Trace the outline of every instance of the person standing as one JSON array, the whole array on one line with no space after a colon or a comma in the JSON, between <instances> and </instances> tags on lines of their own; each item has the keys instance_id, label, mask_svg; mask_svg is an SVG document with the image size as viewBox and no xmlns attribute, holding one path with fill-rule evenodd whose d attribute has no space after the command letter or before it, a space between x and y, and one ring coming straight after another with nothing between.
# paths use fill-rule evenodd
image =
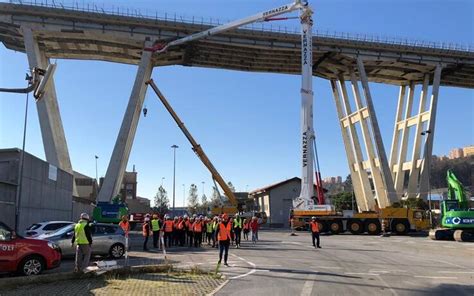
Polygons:
<instances>
[{"instance_id":1,"label":"person standing","mask_svg":"<svg viewBox=\"0 0 474 296\"><path fill-rule=\"evenodd\" d=\"M193 246L194 240L194 231L193 233L194 224L195 222L193 217L190 217L188 227L188 233L189 242L188 246L191 247Z\"/></svg>"},{"instance_id":2,"label":"person standing","mask_svg":"<svg viewBox=\"0 0 474 296\"><path fill-rule=\"evenodd\" d=\"M210 247L211 244L213 232L213 221L209 218L207 217L205 218L206 222L206 235L207 245L209 245Z\"/></svg>"},{"instance_id":3,"label":"person standing","mask_svg":"<svg viewBox=\"0 0 474 296\"><path fill-rule=\"evenodd\" d=\"M74 228L74 233L71 241L72 245L76 244L75 265L74 272L83 272L88 267L90 259L91 254L92 242L91 228L89 224L89 216L87 213L83 213L80 215L80 219Z\"/></svg>"},{"instance_id":4,"label":"person standing","mask_svg":"<svg viewBox=\"0 0 474 296\"><path fill-rule=\"evenodd\" d=\"M212 248L217 247L217 242L216 244L217 238L217 234L218 222L218 218L216 215L213 219L212 224Z\"/></svg>"},{"instance_id":5,"label":"person standing","mask_svg":"<svg viewBox=\"0 0 474 296\"><path fill-rule=\"evenodd\" d=\"M129 239L130 225L127 215L123 215L121 218L121 220L119 223L119 225L123 231L125 235L126 243L126 247L127 251L130 251Z\"/></svg>"},{"instance_id":6,"label":"person standing","mask_svg":"<svg viewBox=\"0 0 474 296\"><path fill-rule=\"evenodd\" d=\"M233 229L235 236L235 240L236 248L240 248L242 246L240 245L241 239L241 234L243 226L243 222L241 217L240 216L237 212L233 221Z\"/></svg>"},{"instance_id":7,"label":"person standing","mask_svg":"<svg viewBox=\"0 0 474 296\"><path fill-rule=\"evenodd\" d=\"M258 239L258 232L259 226L258 221L256 216L254 216L253 218L252 216L252 221L250 223L250 228L252 232L252 240L253 244L257 244L256 243Z\"/></svg>"},{"instance_id":8,"label":"person standing","mask_svg":"<svg viewBox=\"0 0 474 296\"><path fill-rule=\"evenodd\" d=\"M159 248L159 243L160 229L161 227L159 219L157 214L153 214L151 222L151 229L153 236L153 247L156 248L154 249Z\"/></svg>"},{"instance_id":9,"label":"person standing","mask_svg":"<svg viewBox=\"0 0 474 296\"><path fill-rule=\"evenodd\" d=\"M142 225L142 234L144 238L143 249L144 251L148 251L148 240L151 232L150 221L150 216L151 215L147 214L144 219L144 223Z\"/></svg>"},{"instance_id":10,"label":"person standing","mask_svg":"<svg viewBox=\"0 0 474 296\"><path fill-rule=\"evenodd\" d=\"M174 224L170 216L166 215L165 214L164 231L164 239L165 247L171 247L172 243L173 225Z\"/></svg>"},{"instance_id":11,"label":"person standing","mask_svg":"<svg viewBox=\"0 0 474 296\"><path fill-rule=\"evenodd\" d=\"M201 247L202 237L203 224L201 219L203 219L200 216L199 219L198 217L193 225L194 239L194 247Z\"/></svg>"},{"instance_id":12,"label":"person standing","mask_svg":"<svg viewBox=\"0 0 474 296\"><path fill-rule=\"evenodd\" d=\"M246 219L244 219L243 224L243 229L244 239L248 241L248 235L250 231L250 224L248 220Z\"/></svg>"},{"instance_id":13,"label":"person standing","mask_svg":"<svg viewBox=\"0 0 474 296\"><path fill-rule=\"evenodd\" d=\"M309 224L310 224L310 228L312 235L312 243L315 248L321 248L320 243L320 229L319 224L315 216L314 217L313 215L312 220ZM316 239L316 243L315 245L315 241Z\"/></svg>"},{"instance_id":14,"label":"person standing","mask_svg":"<svg viewBox=\"0 0 474 296\"><path fill-rule=\"evenodd\" d=\"M224 255L224 264L225 266L229 266L227 262L228 258L228 254L230 243L232 226L230 221L229 223L229 218L227 214L223 214L222 217L222 222L219 223L218 228L218 235L217 233L219 244L219 258L218 265L221 264L222 258L223 253Z\"/></svg>"}]
</instances>

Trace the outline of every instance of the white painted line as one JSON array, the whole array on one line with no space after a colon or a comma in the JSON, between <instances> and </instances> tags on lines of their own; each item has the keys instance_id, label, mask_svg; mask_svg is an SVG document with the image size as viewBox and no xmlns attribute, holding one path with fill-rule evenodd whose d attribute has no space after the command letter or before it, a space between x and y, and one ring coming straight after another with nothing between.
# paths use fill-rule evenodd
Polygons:
<instances>
[{"instance_id":1,"label":"white painted line","mask_svg":"<svg viewBox=\"0 0 474 296\"><path fill-rule=\"evenodd\" d=\"M460 268L464 269L468 269L467 268L453 263L451 262L446 261L437 259L434 259L434 261L435 261L446 264Z\"/></svg>"},{"instance_id":2,"label":"white painted line","mask_svg":"<svg viewBox=\"0 0 474 296\"><path fill-rule=\"evenodd\" d=\"M251 270L244 274L232 277L229 279L237 279L245 277L252 274L256 272L256 264L252 263L253 262L248 261L243 258L233 254L230 255L234 256L252 266L252 270Z\"/></svg>"},{"instance_id":3,"label":"white painted line","mask_svg":"<svg viewBox=\"0 0 474 296\"><path fill-rule=\"evenodd\" d=\"M342 267L330 266L314 266L318 268L329 269L343 269Z\"/></svg>"},{"instance_id":4,"label":"white painted line","mask_svg":"<svg viewBox=\"0 0 474 296\"><path fill-rule=\"evenodd\" d=\"M309 275L308 275L307 279L304 284L303 287L302 291L300 295L301 296L310 296L312 292L316 277L316 276L311 274Z\"/></svg>"},{"instance_id":5,"label":"white painted line","mask_svg":"<svg viewBox=\"0 0 474 296\"><path fill-rule=\"evenodd\" d=\"M283 265L275 264L266 264L262 266L266 267L280 267Z\"/></svg>"},{"instance_id":6,"label":"white painted line","mask_svg":"<svg viewBox=\"0 0 474 296\"><path fill-rule=\"evenodd\" d=\"M270 272L270 270L268 269L258 269L255 271L260 272Z\"/></svg>"},{"instance_id":7,"label":"white painted line","mask_svg":"<svg viewBox=\"0 0 474 296\"><path fill-rule=\"evenodd\" d=\"M229 281L230 280L227 280L225 281L215 289L213 291L206 295L207 296L212 296L214 295L224 287Z\"/></svg>"},{"instance_id":8,"label":"white painted line","mask_svg":"<svg viewBox=\"0 0 474 296\"><path fill-rule=\"evenodd\" d=\"M346 272L343 274L348 275L368 275L373 276L377 276L380 274L372 273L367 273L351 272Z\"/></svg>"},{"instance_id":9,"label":"white painted line","mask_svg":"<svg viewBox=\"0 0 474 296\"><path fill-rule=\"evenodd\" d=\"M438 273L442 273L455 274L474 274L474 271L438 271Z\"/></svg>"},{"instance_id":10,"label":"white painted line","mask_svg":"<svg viewBox=\"0 0 474 296\"><path fill-rule=\"evenodd\" d=\"M415 276L413 277L419 278L423 278L438 279L459 279L456 277L452 277L436 276Z\"/></svg>"}]
</instances>

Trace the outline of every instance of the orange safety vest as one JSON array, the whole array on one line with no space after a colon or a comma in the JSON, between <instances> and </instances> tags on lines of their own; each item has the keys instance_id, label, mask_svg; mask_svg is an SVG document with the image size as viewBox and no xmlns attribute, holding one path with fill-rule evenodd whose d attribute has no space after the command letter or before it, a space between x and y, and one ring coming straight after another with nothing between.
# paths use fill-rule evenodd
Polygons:
<instances>
[{"instance_id":1,"label":"orange safety vest","mask_svg":"<svg viewBox=\"0 0 474 296\"><path fill-rule=\"evenodd\" d=\"M250 225L249 227L249 222L246 222L245 224L244 222L243 229L247 229L245 230L249 229Z\"/></svg>"},{"instance_id":2,"label":"orange safety vest","mask_svg":"<svg viewBox=\"0 0 474 296\"><path fill-rule=\"evenodd\" d=\"M142 228L142 235L145 237L149 236L150 232L149 234L149 228L147 230L147 226L149 227L149 223L143 223Z\"/></svg>"},{"instance_id":3,"label":"orange safety vest","mask_svg":"<svg viewBox=\"0 0 474 296\"><path fill-rule=\"evenodd\" d=\"M180 221L179 223L178 221L177 228L178 230L182 230L184 227L184 221Z\"/></svg>"},{"instance_id":4,"label":"orange safety vest","mask_svg":"<svg viewBox=\"0 0 474 296\"><path fill-rule=\"evenodd\" d=\"M202 223L200 222L195 222L193 228L194 232L202 232Z\"/></svg>"},{"instance_id":5,"label":"orange safety vest","mask_svg":"<svg viewBox=\"0 0 474 296\"><path fill-rule=\"evenodd\" d=\"M166 220L165 223L165 227L164 232L172 232L173 228L173 221L169 220Z\"/></svg>"},{"instance_id":6,"label":"orange safety vest","mask_svg":"<svg viewBox=\"0 0 474 296\"><path fill-rule=\"evenodd\" d=\"M122 229L127 236L129 232L130 227L129 224L129 222L127 221L121 221L119 224L119 225Z\"/></svg>"},{"instance_id":7,"label":"orange safety vest","mask_svg":"<svg viewBox=\"0 0 474 296\"><path fill-rule=\"evenodd\" d=\"M219 225L218 240L221 241L230 240L231 238L231 227L232 223L229 221L227 224L227 226L224 225L224 223L220 223Z\"/></svg>"},{"instance_id":8,"label":"orange safety vest","mask_svg":"<svg viewBox=\"0 0 474 296\"><path fill-rule=\"evenodd\" d=\"M310 224L312 233L313 232L319 233L320 231L319 227L319 223L317 222L315 222L311 221Z\"/></svg>"}]
</instances>

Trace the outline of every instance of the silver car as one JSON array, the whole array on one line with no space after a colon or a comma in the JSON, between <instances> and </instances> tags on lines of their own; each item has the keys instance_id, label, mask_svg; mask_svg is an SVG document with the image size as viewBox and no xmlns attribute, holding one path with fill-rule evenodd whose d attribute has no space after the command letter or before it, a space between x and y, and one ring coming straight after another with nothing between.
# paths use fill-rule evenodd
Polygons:
<instances>
[{"instance_id":1,"label":"silver car","mask_svg":"<svg viewBox=\"0 0 474 296\"><path fill-rule=\"evenodd\" d=\"M92 255L106 255L118 260L124 255L125 249L125 235L122 229L118 225L101 223L91 223L91 230L93 242L92 245ZM38 236L38 238L53 241L60 246L62 257L75 256L75 249L76 245L71 245L71 240L74 233L74 228L75 224L73 224L60 229L52 234Z\"/></svg>"}]
</instances>

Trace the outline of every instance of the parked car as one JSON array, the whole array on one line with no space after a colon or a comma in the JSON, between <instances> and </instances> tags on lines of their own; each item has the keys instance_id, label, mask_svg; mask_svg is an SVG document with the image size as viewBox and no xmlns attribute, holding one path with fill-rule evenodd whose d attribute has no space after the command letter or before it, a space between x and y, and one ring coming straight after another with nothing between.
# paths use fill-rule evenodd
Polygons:
<instances>
[{"instance_id":1,"label":"parked car","mask_svg":"<svg viewBox=\"0 0 474 296\"><path fill-rule=\"evenodd\" d=\"M118 225L102 223L91 223L91 229L93 242L92 247L92 255L107 255L115 259L121 258L124 254L125 250L125 235L122 229ZM38 239L46 239L54 242L58 244L63 257L75 256L75 245L71 245L71 240L74 233L74 229L75 223L62 228L53 233L39 236Z\"/></svg>"},{"instance_id":2,"label":"parked car","mask_svg":"<svg viewBox=\"0 0 474 296\"><path fill-rule=\"evenodd\" d=\"M43 270L56 268L60 265L61 257L59 246L54 242L29 238L24 238L18 235L4 223L0 222L0 272L10 273L15 272L25 275L35 275L40 274Z\"/></svg>"},{"instance_id":3,"label":"parked car","mask_svg":"<svg viewBox=\"0 0 474 296\"><path fill-rule=\"evenodd\" d=\"M66 226L74 224L74 222L68 221L46 221L42 222L33 224L26 229L25 236L28 237L35 237L43 234L47 234L55 232L57 230Z\"/></svg>"}]
</instances>

